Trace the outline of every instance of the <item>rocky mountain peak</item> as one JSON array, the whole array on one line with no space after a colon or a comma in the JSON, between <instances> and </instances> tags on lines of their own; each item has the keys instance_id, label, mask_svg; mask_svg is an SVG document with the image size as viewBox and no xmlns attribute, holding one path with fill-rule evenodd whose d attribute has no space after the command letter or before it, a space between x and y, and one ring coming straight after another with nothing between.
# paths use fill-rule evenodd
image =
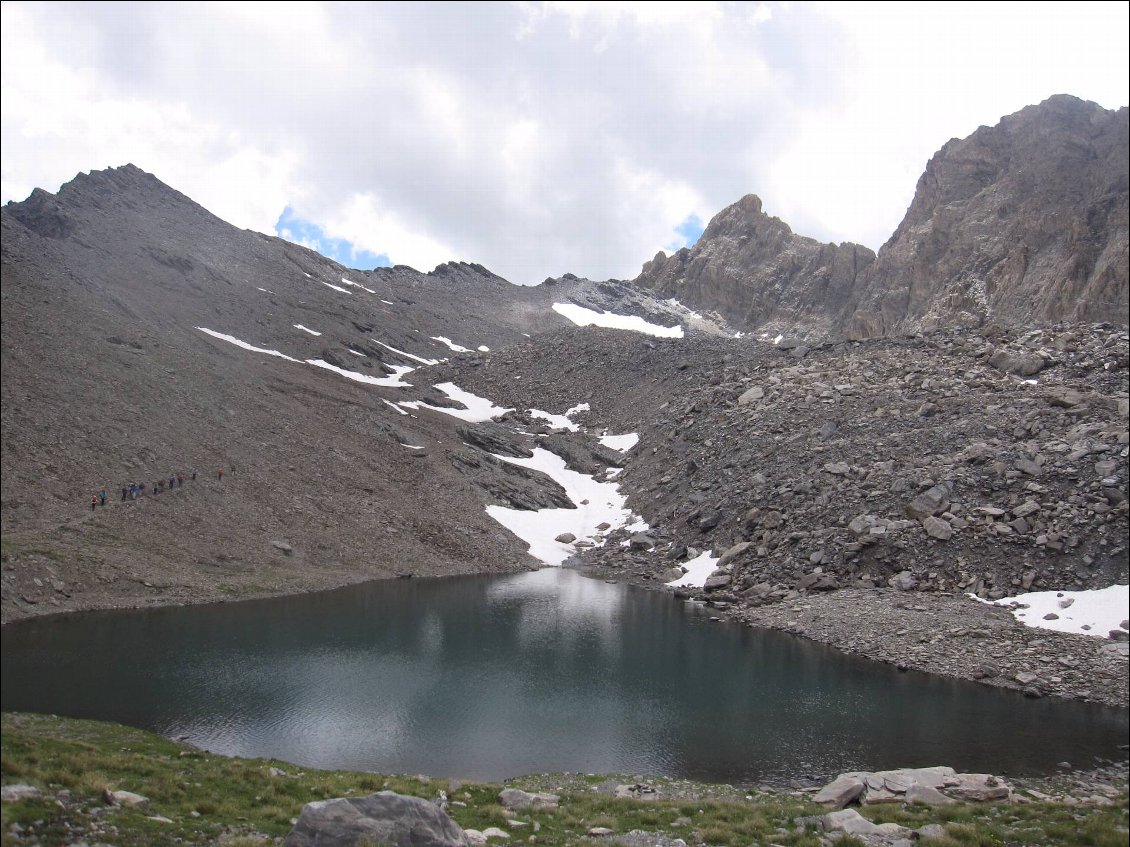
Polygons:
<instances>
[{"instance_id":1,"label":"rocky mountain peak","mask_svg":"<svg viewBox=\"0 0 1130 847\"><path fill-rule=\"evenodd\" d=\"M810 332L827 332L832 319L846 303L860 271L870 265L875 255L868 248L854 244L826 244L795 234L783 220L765 213L760 197L750 193L714 216L693 248L684 248L669 257L661 251L644 268L634 283L662 297L673 297L693 308L716 312L735 326L746 328L806 327Z\"/></svg>"},{"instance_id":2,"label":"rocky mountain peak","mask_svg":"<svg viewBox=\"0 0 1130 847\"><path fill-rule=\"evenodd\" d=\"M740 328L864 338L952 326L978 327L990 322L1016 325L1064 320L1127 323L1128 234L1128 109L1113 111L1069 95L1057 95L960 139L951 139L929 160L903 221L877 255L857 244L827 245L794 234L785 222L765 214L760 197L750 194L715 215L695 246L668 256L661 252L645 265L634 283L697 309L714 310Z\"/></svg>"}]
</instances>

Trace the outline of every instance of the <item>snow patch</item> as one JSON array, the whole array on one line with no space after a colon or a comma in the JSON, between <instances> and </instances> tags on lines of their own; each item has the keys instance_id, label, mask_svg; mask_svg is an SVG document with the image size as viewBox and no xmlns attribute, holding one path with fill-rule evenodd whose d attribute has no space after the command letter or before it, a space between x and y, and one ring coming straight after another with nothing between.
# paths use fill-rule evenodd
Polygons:
<instances>
[{"instance_id":1,"label":"snow patch","mask_svg":"<svg viewBox=\"0 0 1130 847\"><path fill-rule=\"evenodd\" d=\"M1014 617L1026 626L1062 632L1106 638L1111 630L1120 629L1120 622L1130 617L1130 585L1113 585L1107 588L1083 591L1048 591L1027 593L994 601L981 600L972 594L967 595L979 601L1007 607L1015 603L1026 605L1028 607L1012 609ZM1044 616L1050 613L1057 615L1057 619L1045 620Z\"/></svg>"},{"instance_id":2,"label":"snow patch","mask_svg":"<svg viewBox=\"0 0 1130 847\"><path fill-rule=\"evenodd\" d=\"M359 288L371 294L376 294L376 292L357 282L350 280L344 276L340 279L342 283L353 287Z\"/></svg>"},{"instance_id":3,"label":"snow patch","mask_svg":"<svg viewBox=\"0 0 1130 847\"><path fill-rule=\"evenodd\" d=\"M399 355L418 362L425 365L435 365L444 360L434 359L430 359L414 355L398 349L377 340L373 339L375 343Z\"/></svg>"},{"instance_id":4,"label":"snow patch","mask_svg":"<svg viewBox=\"0 0 1130 847\"><path fill-rule=\"evenodd\" d=\"M390 301L382 299L381 300L380 302L384 303L388 305L396 305L391 301Z\"/></svg>"},{"instance_id":5,"label":"snow patch","mask_svg":"<svg viewBox=\"0 0 1130 847\"><path fill-rule=\"evenodd\" d=\"M617 484L597 481L592 477L568 469L563 458L542 448L535 448L531 458L519 458L497 455L499 459L508 463L544 472L562 486L577 509L550 508L534 511L520 510L491 505L486 507L488 515L529 545L530 554L549 566L559 566L576 551L575 545L555 541L556 536L569 532L579 539L601 539L601 531L596 527L605 522L610 524L610 531L638 520L626 506L626 496L620 494Z\"/></svg>"},{"instance_id":6,"label":"snow patch","mask_svg":"<svg viewBox=\"0 0 1130 847\"><path fill-rule=\"evenodd\" d=\"M294 328L304 331L314 336L320 336L323 334L321 332L313 330L303 325L299 324L293 324Z\"/></svg>"},{"instance_id":7,"label":"snow patch","mask_svg":"<svg viewBox=\"0 0 1130 847\"><path fill-rule=\"evenodd\" d=\"M461 409L433 406L423 401L400 401L401 406L415 410L424 408L474 423L485 422L513 410L509 408L495 406L491 401L468 392L451 383L442 383L434 386L453 400L462 404L467 408Z\"/></svg>"},{"instance_id":8,"label":"snow patch","mask_svg":"<svg viewBox=\"0 0 1130 847\"><path fill-rule=\"evenodd\" d=\"M628 433L620 435L605 435L600 437L599 442L604 446L622 452L626 452L632 449L639 441L639 437L637 433Z\"/></svg>"},{"instance_id":9,"label":"snow patch","mask_svg":"<svg viewBox=\"0 0 1130 847\"><path fill-rule=\"evenodd\" d=\"M484 345L479 345L477 348L478 351L483 352L490 352L490 348L488 346Z\"/></svg>"},{"instance_id":10,"label":"snow patch","mask_svg":"<svg viewBox=\"0 0 1130 847\"><path fill-rule=\"evenodd\" d=\"M328 282L321 281L321 285L322 284L330 288L339 292L348 294L349 293L348 289L333 284Z\"/></svg>"},{"instance_id":11,"label":"snow patch","mask_svg":"<svg viewBox=\"0 0 1130 847\"><path fill-rule=\"evenodd\" d=\"M247 350L278 357L289 361L296 362L300 361L278 351L255 346L229 335L225 334L203 327L196 327L198 330L218 339L225 341Z\"/></svg>"},{"instance_id":12,"label":"snow patch","mask_svg":"<svg viewBox=\"0 0 1130 847\"><path fill-rule=\"evenodd\" d=\"M606 312L599 312L573 304L554 303L552 309L579 326L595 325L600 327L635 331L658 337L675 338L683 338L683 326L666 327L650 323L637 316L627 316Z\"/></svg>"},{"instance_id":13,"label":"snow patch","mask_svg":"<svg viewBox=\"0 0 1130 847\"><path fill-rule=\"evenodd\" d=\"M465 353L473 352L470 349L454 343L451 339L443 336L433 336L431 338L444 344L454 352Z\"/></svg>"},{"instance_id":14,"label":"snow patch","mask_svg":"<svg viewBox=\"0 0 1130 847\"><path fill-rule=\"evenodd\" d=\"M720 557L713 557L709 551L705 551L697 557L682 564L688 571L680 578L666 584L672 587L695 587L702 588L706 580L715 569Z\"/></svg>"},{"instance_id":15,"label":"snow patch","mask_svg":"<svg viewBox=\"0 0 1130 847\"><path fill-rule=\"evenodd\" d=\"M401 408L398 404L383 398L382 397L382 402L383 402L397 412L398 414L407 416L408 412Z\"/></svg>"},{"instance_id":16,"label":"snow patch","mask_svg":"<svg viewBox=\"0 0 1130 847\"><path fill-rule=\"evenodd\" d=\"M362 383L384 387L411 387L410 383L404 382L399 378L415 369L407 366L390 366L395 370L394 374L381 377L375 377L338 367L320 359L308 359L305 363L332 371L346 378Z\"/></svg>"}]
</instances>

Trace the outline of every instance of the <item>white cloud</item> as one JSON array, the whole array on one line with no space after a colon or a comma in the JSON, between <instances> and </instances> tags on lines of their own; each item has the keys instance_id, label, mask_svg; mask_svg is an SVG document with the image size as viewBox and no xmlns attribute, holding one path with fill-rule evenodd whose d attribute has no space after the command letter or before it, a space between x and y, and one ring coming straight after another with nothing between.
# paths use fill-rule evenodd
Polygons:
<instances>
[{"instance_id":1,"label":"white cloud","mask_svg":"<svg viewBox=\"0 0 1130 847\"><path fill-rule=\"evenodd\" d=\"M53 191L77 172L134 162L236 225L270 232L286 204L327 234L424 270L449 259L476 261L519 283L569 271L596 278L631 277L656 250L677 240L674 228L692 213L704 220L749 191L803 235L878 245L900 220L925 162L945 141L1056 93L1073 93L1114 109L1127 103L1127 4L654 3L442 4L26 4L7 1L2 7L2 145L0 173L3 200L22 199L37 185Z\"/></svg>"}]
</instances>

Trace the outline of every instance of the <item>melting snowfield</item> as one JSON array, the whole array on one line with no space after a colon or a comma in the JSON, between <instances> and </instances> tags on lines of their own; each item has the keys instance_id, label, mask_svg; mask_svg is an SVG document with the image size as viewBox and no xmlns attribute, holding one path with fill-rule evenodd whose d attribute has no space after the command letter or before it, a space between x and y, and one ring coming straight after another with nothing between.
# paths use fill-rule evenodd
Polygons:
<instances>
[{"instance_id":1,"label":"melting snowfield","mask_svg":"<svg viewBox=\"0 0 1130 847\"><path fill-rule=\"evenodd\" d=\"M424 408L474 423L485 422L513 410L509 408L495 406L491 401L468 392L451 383L442 383L434 386L451 399L464 405L465 409L434 406L423 401L401 401L399 405L415 410Z\"/></svg>"},{"instance_id":2,"label":"melting snowfield","mask_svg":"<svg viewBox=\"0 0 1130 847\"><path fill-rule=\"evenodd\" d=\"M604 446L622 452L626 452L632 449L639 441L639 437L637 433L628 433L620 435L605 435L600 437L599 442Z\"/></svg>"},{"instance_id":3,"label":"melting snowfield","mask_svg":"<svg viewBox=\"0 0 1130 847\"><path fill-rule=\"evenodd\" d=\"M971 595L974 599L1007 607L1017 606L1012 611L1017 620L1030 627L1106 638L1111 630L1119 629L1121 622L1130 618L1130 586L1114 585L1107 588L1087 591L1049 591L1028 593L993 601L984 601Z\"/></svg>"},{"instance_id":4,"label":"melting snowfield","mask_svg":"<svg viewBox=\"0 0 1130 847\"><path fill-rule=\"evenodd\" d=\"M637 316L628 316L605 312L599 312L574 304L554 303L552 309L579 326L595 325L600 327L635 331L658 337L673 338L682 338L684 334L682 326L666 327L648 322Z\"/></svg>"},{"instance_id":5,"label":"melting snowfield","mask_svg":"<svg viewBox=\"0 0 1130 847\"><path fill-rule=\"evenodd\" d=\"M535 448L532 458L518 458L496 455L499 459L512 464L544 472L561 485L577 509L543 509L535 511L520 510L492 505L486 507L487 514L528 544L531 555L548 565L559 566L576 551L574 544L555 541L556 536L571 532L578 540L594 541L598 545L606 532L639 521L638 530L646 529L647 525L634 516L626 505L626 498L615 483L601 482L567 468L564 459L542 448ZM596 528L604 522L610 525L603 531Z\"/></svg>"},{"instance_id":6,"label":"melting snowfield","mask_svg":"<svg viewBox=\"0 0 1130 847\"><path fill-rule=\"evenodd\" d=\"M531 409L527 410L532 417L546 420L552 429L564 429L573 432L579 431L580 426L571 420L572 416L581 412L590 410L590 404L582 403L571 408L561 415L551 413L538 409Z\"/></svg>"},{"instance_id":7,"label":"melting snowfield","mask_svg":"<svg viewBox=\"0 0 1130 847\"><path fill-rule=\"evenodd\" d=\"M294 328L304 331L314 336L321 336L322 333L309 328L301 324L293 324Z\"/></svg>"},{"instance_id":8,"label":"melting snowfield","mask_svg":"<svg viewBox=\"0 0 1130 847\"><path fill-rule=\"evenodd\" d=\"M713 557L708 549L693 559L682 563L688 571L680 578L666 584L673 587L695 587L702 588L706 580L716 567L720 557Z\"/></svg>"}]
</instances>

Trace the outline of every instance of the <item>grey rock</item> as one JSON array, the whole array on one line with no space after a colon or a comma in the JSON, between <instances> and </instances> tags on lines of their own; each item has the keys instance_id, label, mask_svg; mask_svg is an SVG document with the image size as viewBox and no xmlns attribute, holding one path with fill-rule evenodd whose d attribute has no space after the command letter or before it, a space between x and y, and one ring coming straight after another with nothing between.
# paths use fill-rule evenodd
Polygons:
<instances>
[{"instance_id":1,"label":"grey rock","mask_svg":"<svg viewBox=\"0 0 1130 847\"><path fill-rule=\"evenodd\" d=\"M948 833L943 825L933 823L922 826L917 830L919 839L924 841L944 839L948 837Z\"/></svg>"},{"instance_id":2,"label":"grey rock","mask_svg":"<svg viewBox=\"0 0 1130 847\"><path fill-rule=\"evenodd\" d=\"M713 591L722 589L730 585L732 581L732 574L717 569L709 575L705 581L703 586L705 591Z\"/></svg>"},{"instance_id":3,"label":"grey rock","mask_svg":"<svg viewBox=\"0 0 1130 847\"><path fill-rule=\"evenodd\" d=\"M444 812L427 800L401 795L388 790L358 798L339 798L308 803L303 807L296 825L283 842L284 847L352 847L366 840L394 847L465 847L470 843L462 829Z\"/></svg>"},{"instance_id":4,"label":"grey rock","mask_svg":"<svg viewBox=\"0 0 1130 847\"><path fill-rule=\"evenodd\" d=\"M42 791L36 786L25 784L9 784L0 788L0 799L4 802L19 802L25 800L38 798L42 796Z\"/></svg>"},{"instance_id":5,"label":"grey rock","mask_svg":"<svg viewBox=\"0 0 1130 847\"><path fill-rule=\"evenodd\" d=\"M149 799L142 795L132 792L121 790L113 790L107 789L103 791L103 798L107 803L117 806L124 806L141 809L146 809L149 805Z\"/></svg>"},{"instance_id":6,"label":"grey rock","mask_svg":"<svg viewBox=\"0 0 1130 847\"><path fill-rule=\"evenodd\" d=\"M937 517L929 516L922 520L922 524L927 534L931 537L940 540L949 540L953 534L953 530L951 525L947 521Z\"/></svg>"},{"instance_id":7,"label":"grey rock","mask_svg":"<svg viewBox=\"0 0 1130 847\"><path fill-rule=\"evenodd\" d=\"M657 543L653 537L646 533L634 533L629 540L629 545L630 549L640 551L652 550Z\"/></svg>"},{"instance_id":8,"label":"grey rock","mask_svg":"<svg viewBox=\"0 0 1130 847\"><path fill-rule=\"evenodd\" d=\"M764 389L760 386L753 386L741 394L738 399L739 405L746 405L760 400L764 398Z\"/></svg>"},{"instance_id":9,"label":"grey rock","mask_svg":"<svg viewBox=\"0 0 1130 847\"><path fill-rule=\"evenodd\" d=\"M557 807L560 799L558 795L547 793L532 793L513 788L505 788L500 793L498 797L500 804L506 809L544 809Z\"/></svg>"},{"instance_id":10,"label":"grey rock","mask_svg":"<svg viewBox=\"0 0 1130 847\"><path fill-rule=\"evenodd\" d=\"M1022 353L999 349L989 357L989 363L994 367L1005 372L1026 377L1036 375L1045 367L1046 363L1042 356L1034 353Z\"/></svg>"},{"instance_id":11,"label":"grey rock","mask_svg":"<svg viewBox=\"0 0 1130 847\"><path fill-rule=\"evenodd\" d=\"M921 803L927 805L942 805L954 803L956 801L944 794L936 788L926 785L913 784L906 789L905 796L906 803Z\"/></svg>"},{"instance_id":12,"label":"grey rock","mask_svg":"<svg viewBox=\"0 0 1130 847\"><path fill-rule=\"evenodd\" d=\"M946 788L947 793L958 799L979 802L1007 799L1011 794L1011 786L996 777L986 774L957 774L958 785Z\"/></svg>"},{"instance_id":13,"label":"grey rock","mask_svg":"<svg viewBox=\"0 0 1130 847\"><path fill-rule=\"evenodd\" d=\"M934 485L913 499L906 507L906 511L909 516L919 520L939 514L947 509L953 493L953 483L948 481Z\"/></svg>"},{"instance_id":14,"label":"grey rock","mask_svg":"<svg viewBox=\"0 0 1130 847\"><path fill-rule=\"evenodd\" d=\"M843 809L827 813L821 817L824 829L831 832L843 832L850 835L878 835L883 833L879 826L866 819L854 809Z\"/></svg>"},{"instance_id":15,"label":"grey rock","mask_svg":"<svg viewBox=\"0 0 1130 847\"><path fill-rule=\"evenodd\" d=\"M741 555L754 546L752 542L739 542L726 550L719 560L716 567L721 568L729 564L732 560Z\"/></svg>"},{"instance_id":16,"label":"grey rock","mask_svg":"<svg viewBox=\"0 0 1130 847\"><path fill-rule=\"evenodd\" d=\"M833 781L819 790L812 798L814 802L832 807L836 809L842 809L860 796L865 787L864 781L857 776L848 774L841 774Z\"/></svg>"},{"instance_id":17,"label":"grey rock","mask_svg":"<svg viewBox=\"0 0 1130 847\"><path fill-rule=\"evenodd\" d=\"M576 536L570 532L565 532L555 537L555 541L565 544L573 543L576 539Z\"/></svg>"},{"instance_id":18,"label":"grey rock","mask_svg":"<svg viewBox=\"0 0 1130 847\"><path fill-rule=\"evenodd\" d=\"M910 591L915 589L918 585L918 581L914 575L909 571L903 571L887 580L889 585L901 591Z\"/></svg>"}]
</instances>

